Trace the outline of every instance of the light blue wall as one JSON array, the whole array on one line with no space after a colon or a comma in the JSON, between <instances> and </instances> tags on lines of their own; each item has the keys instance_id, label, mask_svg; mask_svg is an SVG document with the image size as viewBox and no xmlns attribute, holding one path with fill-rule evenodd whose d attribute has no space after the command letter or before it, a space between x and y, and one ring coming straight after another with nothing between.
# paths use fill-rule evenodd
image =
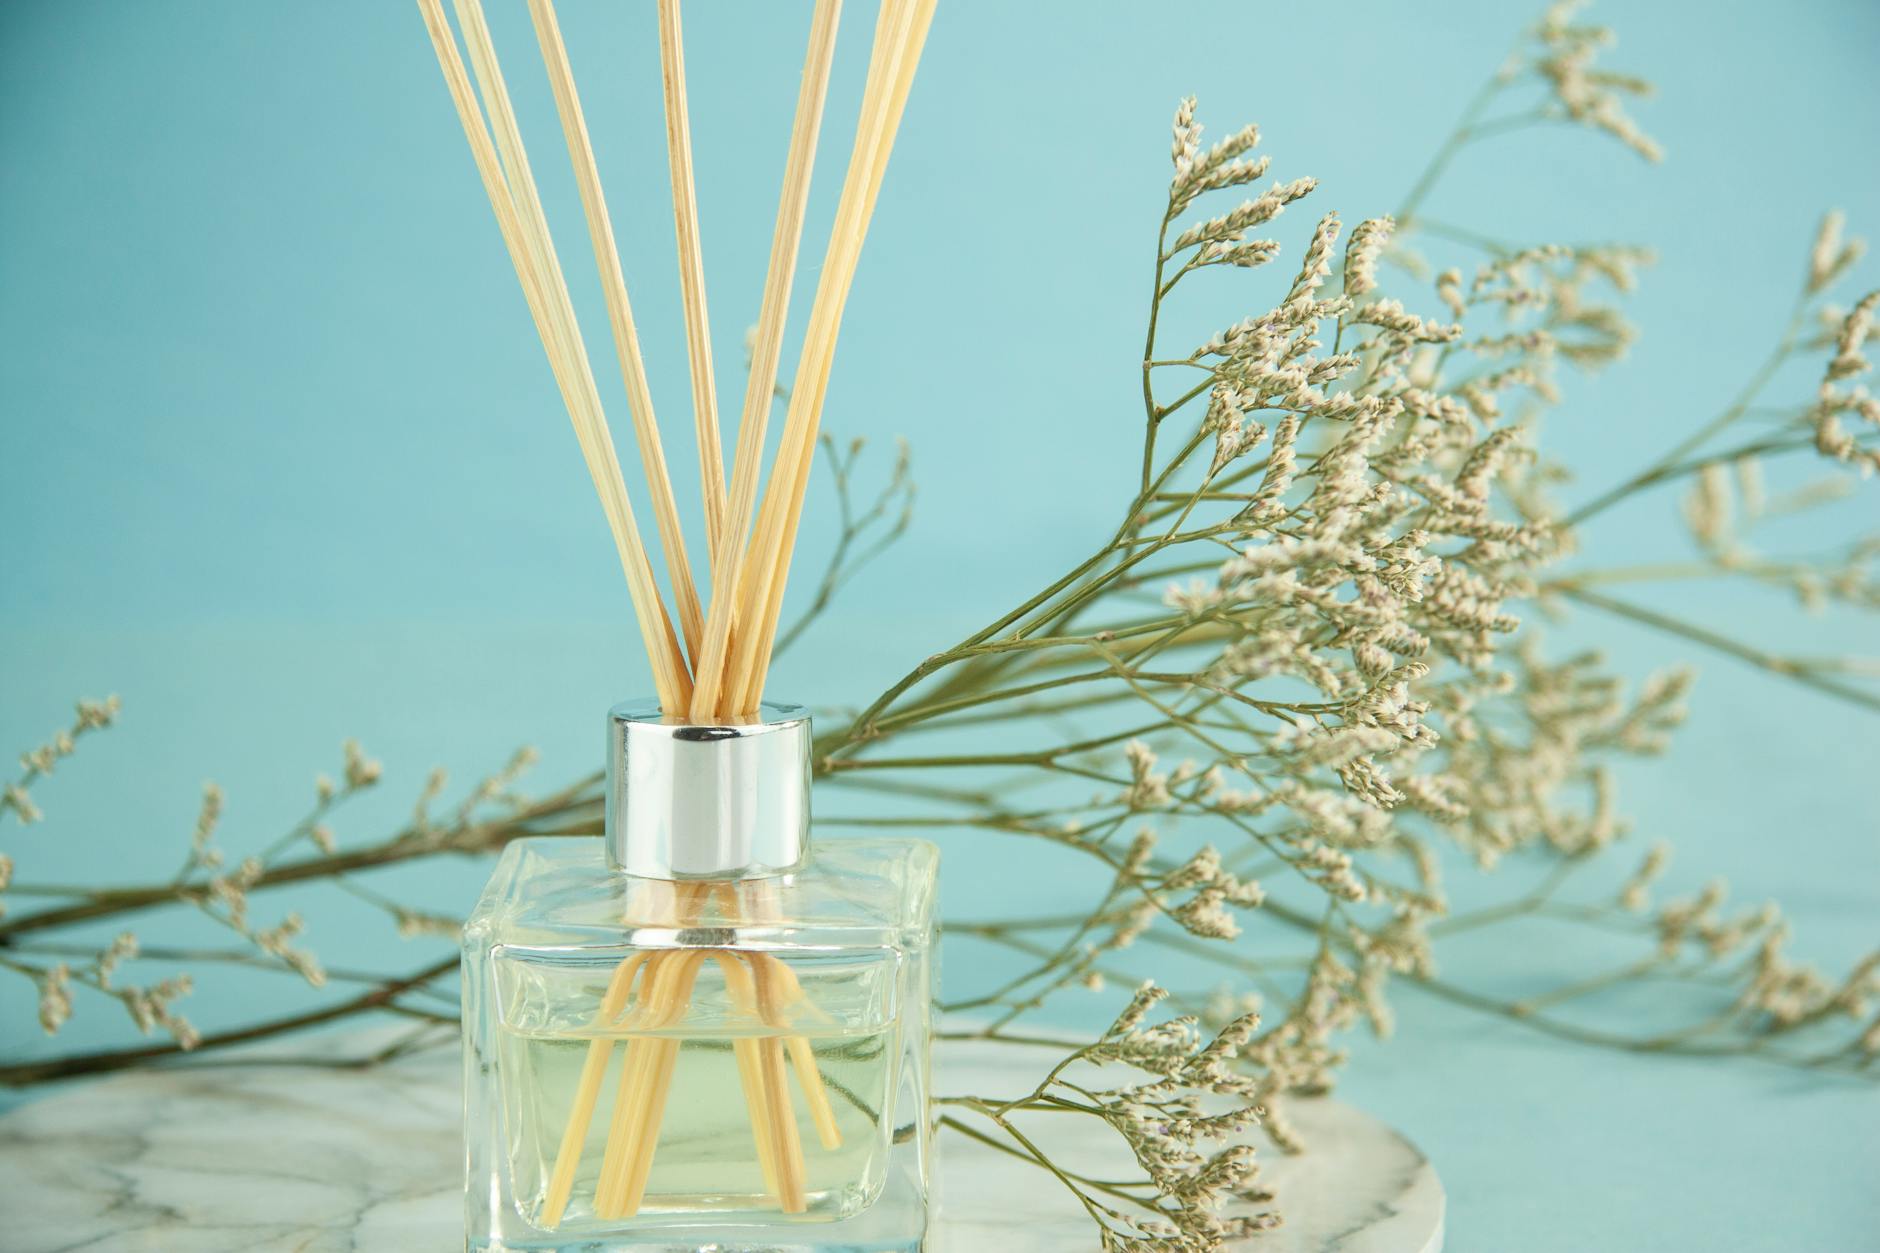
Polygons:
<instances>
[{"instance_id":1,"label":"light blue wall","mask_svg":"<svg viewBox=\"0 0 1880 1253\"><path fill-rule=\"evenodd\" d=\"M414 9L408 3L11 2L0 11L0 747L34 744L79 694L123 693L125 722L38 790L50 821L5 839L24 880L147 877L174 869L204 777L229 787L228 843L256 845L294 819L346 734L383 756L394 783L348 830L363 837L395 819L432 763L468 777L526 739L544 749L543 786L589 768L605 704L646 687L617 566ZM1174 101L1193 92L1214 135L1258 119L1277 174L1315 174L1348 222L1390 209L1529 13L1508 3L1193 6L1102 4L944 0L858 279L825 419L834 432L911 439L922 493L915 530L784 669L775 689L828 704L862 696L1080 557L1122 501L1136 454L1139 331ZM1656 170L1582 133L1551 132L1487 145L1466 157L1429 209L1527 239L1643 239L1662 256L1632 307L1645 338L1628 364L1571 392L1548 432L1596 489L1720 407L1781 326L1820 210L1840 204L1856 232L1880 233L1880 166L1873 159L1880 6L1637 0L1596 10L1623 38L1611 61L1661 84L1638 113L1671 153ZM1516 1171L1476 1133L1513 1109L1584 1162L1621 1152L1553 1102L1525 1097L1560 1072L1614 1091L1600 1117L1659 1099L1685 1153L1746 1134L1723 1107L1747 1092L1790 1156L1760 1183L1835 1192L1806 1212L1815 1237L1785 1247L1844 1248L1856 1201L1854 1092L1791 1098L1737 1069L1566 1059L1510 1030L1409 1010L1425 1035L1367 1057L1352 1091L1421 1132L1473 1199L1455 1248L1585 1248L1571 1235L1534 1236L1519 1196L1559 1163L1537 1142ZM1625 780L1641 835L1677 837L1683 884L1716 872L1792 906L1803 950L1841 963L1872 943L1880 850L1870 773L1875 723L1722 660L1706 659L1693 726L1669 761ZM690 17L689 71L718 359L732 381L754 313L806 16L804 4L698 4ZM686 391L649 5L562 4L662 411L683 433ZM520 2L490 5L588 326L602 325L572 192ZM1628 1223L1674 1212L1705 1237L1680 1247L1757 1248L1754 1189L1725 1187L1695 1158L1617 1201ZM1866 626L1698 589L1680 603L1736 632L1810 653L1873 644ZM949 903L968 915L1045 864L1031 848L963 840L949 847ZM406 961L368 909L324 895L303 900L329 962ZM1675 509L1662 502L1610 513L1587 538L1594 551L1679 552ZM825 156L842 156L868 32L861 4L845 20ZM192 1009L206 1024L294 1002L294 989L204 980ZM1663 639L1590 620L1549 629L1608 646L1637 674L1680 654ZM483 871L446 865L403 877L399 889L460 908ZM1177 322L1197 334L1273 300L1271 277ZM1429 1075L1479 1048L1480 1117ZM18 990L0 984L0 1052L37 1048ZM1609 1177L1566 1172L1535 1203L1578 1212ZM840 168L825 159L810 233L819 242ZM87 1005L72 1038L104 1040L117 1024ZM979 955L956 944L950 973L968 978ZM1832 522L1873 521L1872 495Z\"/></svg>"}]
</instances>

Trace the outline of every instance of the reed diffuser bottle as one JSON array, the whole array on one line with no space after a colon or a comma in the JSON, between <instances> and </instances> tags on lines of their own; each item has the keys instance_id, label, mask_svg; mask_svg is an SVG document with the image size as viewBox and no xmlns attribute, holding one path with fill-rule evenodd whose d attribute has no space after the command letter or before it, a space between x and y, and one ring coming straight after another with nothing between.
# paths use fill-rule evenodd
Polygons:
<instances>
[{"instance_id":1,"label":"reed diffuser bottle","mask_svg":"<svg viewBox=\"0 0 1880 1253\"><path fill-rule=\"evenodd\" d=\"M474 1250L581 1250L585 1253L911 1253L924 1243L929 1165L927 1085L935 849L914 840L809 841L809 720L799 708L762 702L843 312L937 0L880 0L850 157L767 478L762 465L841 1L815 0L745 394L728 475L714 380L686 97L680 0L657 0L657 34L709 575L694 578L597 164L553 0L527 0L586 220L672 597L670 612L637 524L601 397L481 0L454 0L463 48L440 0L417 0L449 94L615 542L659 700L610 712L605 838L525 838L508 847L464 932L467 1244Z\"/></svg>"},{"instance_id":2,"label":"reed diffuser bottle","mask_svg":"<svg viewBox=\"0 0 1880 1253\"><path fill-rule=\"evenodd\" d=\"M645 702L620 705L609 714L606 836L525 838L507 849L463 935L469 1247L479 1250L913 1251L924 1240L929 1158L928 1072L936 850L925 842L900 839L809 840L809 719L799 707L764 703L756 717L698 726Z\"/></svg>"}]
</instances>

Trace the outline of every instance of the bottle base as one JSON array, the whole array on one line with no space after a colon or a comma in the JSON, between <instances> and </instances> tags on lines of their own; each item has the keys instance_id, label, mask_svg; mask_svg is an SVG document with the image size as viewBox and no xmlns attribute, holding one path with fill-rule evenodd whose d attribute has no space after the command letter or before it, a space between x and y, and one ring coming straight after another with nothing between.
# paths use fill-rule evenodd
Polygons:
<instances>
[{"instance_id":1,"label":"bottle base","mask_svg":"<svg viewBox=\"0 0 1880 1253\"><path fill-rule=\"evenodd\" d=\"M779 1223L739 1221L737 1215L700 1216L686 1221L667 1214L651 1223L625 1225L613 1231L546 1231L521 1221L513 1212L474 1214L467 1246L471 1253L919 1253L927 1247L928 1206L912 1170L913 1145L899 1145L881 1195L864 1211L836 1221Z\"/></svg>"},{"instance_id":2,"label":"bottle base","mask_svg":"<svg viewBox=\"0 0 1880 1253\"><path fill-rule=\"evenodd\" d=\"M689 1235L681 1241L675 1233L643 1237L580 1238L576 1243L511 1242L506 1240L470 1243L467 1247L474 1253L669 1253L920 1253L925 1247L925 1237L915 1237L883 1243L878 1241L804 1242L787 1237L780 1243L768 1237L755 1239L739 1236L700 1243Z\"/></svg>"}]
</instances>

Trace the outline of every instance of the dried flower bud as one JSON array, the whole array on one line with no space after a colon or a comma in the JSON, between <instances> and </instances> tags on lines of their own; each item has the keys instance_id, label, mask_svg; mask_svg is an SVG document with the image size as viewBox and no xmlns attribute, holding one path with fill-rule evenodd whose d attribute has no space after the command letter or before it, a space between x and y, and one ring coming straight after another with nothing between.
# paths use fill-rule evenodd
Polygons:
<instances>
[{"instance_id":1,"label":"dried flower bud","mask_svg":"<svg viewBox=\"0 0 1880 1253\"><path fill-rule=\"evenodd\" d=\"M71 1016L73 1007L69 987L70 968L63 961L35 977L39 992L38 1017L43 1030L48 1035L56 1034Z\"/></svg>"},{"instance_id":2,"label":"dried flower bud","mask_svg":"<svg viewBox=\"0 0 1880 1253\"><path fill-rule=\"evenodd\" d=\"M370 787L378 782L382 774L381 764L367 757L357 741L349 739L343 744L345 781L348 790L359 790Z\"/></svg>"}]
</instances>

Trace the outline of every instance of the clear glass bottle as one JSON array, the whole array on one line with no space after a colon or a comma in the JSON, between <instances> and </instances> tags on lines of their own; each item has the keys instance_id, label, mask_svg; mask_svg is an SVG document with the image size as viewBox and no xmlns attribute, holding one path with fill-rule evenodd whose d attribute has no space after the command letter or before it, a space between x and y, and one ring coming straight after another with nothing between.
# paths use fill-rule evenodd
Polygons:
<instances>
[{"instance_id":1,"label":"clear glass bottle","mask_svg":"<svg viewBox=\"0 0 1880 1253\"><path fill-rule=\"evenodd\" d=\"M707 728L662 718L655 704L629 703L610 712L606 836L523 838L507 848L463 934L468 1246L472 1249L748 1253L900 1253L924 1241L931 1156L928 1096L937 850L921 840L808 838L809 719L799 707L764 704L757 719Z\"/></svg>"}]
</instances>

